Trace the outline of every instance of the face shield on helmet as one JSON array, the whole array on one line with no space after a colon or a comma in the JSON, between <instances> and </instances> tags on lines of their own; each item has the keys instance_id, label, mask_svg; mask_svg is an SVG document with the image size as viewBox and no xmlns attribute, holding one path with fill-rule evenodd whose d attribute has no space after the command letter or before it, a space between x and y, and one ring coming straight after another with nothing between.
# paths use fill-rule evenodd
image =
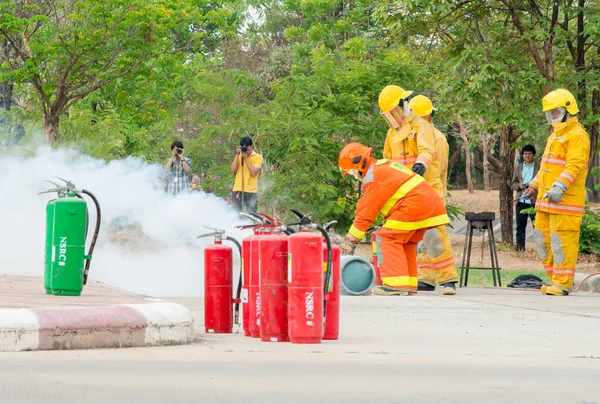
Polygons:
<instances>
[{"instance_id":1,"label":"face shield on helmet","mask_svg":"<svg viewBox=\"0 0 600 404\"><path fill-rule=\"evenodd\" d=\"M362 176L360 172L356 169L345 169L341 167L339 167L339 169L343 177L344 177L347 175L353 176L355 178L360 181L361 179L362 181Z\"/></svg>"},{"instance_id":2,"label":"face shield on helmet","mask_svg":"<svg viewBox=\"0 0 600 404\"><path fill-rule=\"evenodd\" d=\"M352 169L347 171L347 174L352 176L358 180L360 181L362 178L362 177L359 171L355 169Z\"/></svg>"},{"instance_id":3,"label":"face shield on helmet","mask_svg":"<svg viewBox=\"0 0 600 404\"><path fill-rule=\"evenodd\" d=\"M545 114L547 121L549 125L556 124L564 121L566 117L567 113L567 111L565 107L559 107L545 112Z\"/></svg>"},{"instance_id":4,"label":"face shield on helmet","mask_svg":"<svg viewBox=\"0 0 600 404\"><path fill-rule=\"evenodd\" d=\"M396 106L391 110L387 112L380 112L381 115L386 121L391 128L396 129L403 125L405 118L410 114L410 110L407 100L400 100L400 105Z\"/></svg>"}]
</instances>

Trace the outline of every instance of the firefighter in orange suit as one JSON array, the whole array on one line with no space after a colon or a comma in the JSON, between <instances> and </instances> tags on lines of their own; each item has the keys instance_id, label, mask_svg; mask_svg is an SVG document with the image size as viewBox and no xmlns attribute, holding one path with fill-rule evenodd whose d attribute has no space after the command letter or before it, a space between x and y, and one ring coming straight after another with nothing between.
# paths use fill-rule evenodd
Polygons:
<instances>
[{"instance_id":1,"label":"firefighter in orange suit","mask_svg":"<svg viewBox=\"0 0 600 404\"><path fill-rule=\"evenodd\" d=\"M426 231L423 241L418 246L417 264L419 271L419 281L418 290L434 291L436 284L443 285L443 295L456 295L456 285L458 278L450 237L446 229L446 224ZM445 135L434 127L436 154L431 164L431 168L426 171L424 178L435 190L444 204L447 194L447 180L449 147ZM435 110L430 99L422 95L417 95L410 100L409 107L416 115L431 123Z\"/></svg>"},{"instance_id":2,"label":"firefighter in orange suit","mask_svg":"<svg viewBox=\"0 0 600 404\"><path fill-rule=\"evenodd\" d=\"M364 193L358 202L353 223L341 246L343 252L351 251L364 236L367 230L380 212L386 221L378 232L378 256L382 281L383 285L375 287L375 295L406 295L416 293L418 284L416 254L417 243L421 241L426 230L449 222L444 205L433 188L420 176L398 162L385 159L379 161L372 157L372 149L358 143L351 143L344 147L339 156L338 163L343 176L350 174L362 181Z\"/></svg>"},{"instance_id":3,"label":"firefighter in orange suit","mask_svg":"<svg viewBox=\"0 0 600 404\"><path fill-rule=\"evenodd\" d=\"M553 133L549 136L538 173L524 193L525 197L537 195L535 228L533 236L542 262L552 285L542 287L542 294L561 296L567 295L572 290L576 265L581 222L584 214L585 194L585 184L588 168L588 159L590 147L590 140L586 131L579 123L575 115L579 112L576 100L570 92L564 89L558 89L547 94L542 100L542 106L548 122L553 128Z\"/></svg>"}]
</instances>

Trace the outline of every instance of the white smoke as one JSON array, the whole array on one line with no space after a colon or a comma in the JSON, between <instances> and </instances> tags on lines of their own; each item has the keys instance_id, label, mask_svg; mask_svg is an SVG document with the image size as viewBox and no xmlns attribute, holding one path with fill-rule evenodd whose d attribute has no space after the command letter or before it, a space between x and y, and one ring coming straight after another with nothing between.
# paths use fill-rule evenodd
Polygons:
<instances>
[{"instance_id":1,"label":"white smoke","mask_svg":"<svg viewBox=\"0 0 600 404\"><path fill-rule=\"evenodd\" d=\"M89 282L96 280L130 291L151 296L201 296L203 292L203 248L212 243L212 238L195 239L197 235L209 232L204 226L226 229L228 235L240 240L251 232L238 230L234 227L244 223L225 201L213 195L198 191L176 197L165 194L164 169L161 165L145 163L132 157L107 163L71 150L56 150L45 147L38 149L34 157L26 158L0 154L0 222L2 226L0 233L0 273L11 275L44 276L44 264L45 206L47 201L56 197L56 193L37 195L54 186L43 180L59 181L54 176L70 180L80 189L85 189L96 195L102 210L102 226L91 264ZM95 225L95 208L91 200L86 197L90 214L88 245ZM230 244L234 249L234 260L238 261L239 255L234 245Z\"/></svg>"}]
</instances>

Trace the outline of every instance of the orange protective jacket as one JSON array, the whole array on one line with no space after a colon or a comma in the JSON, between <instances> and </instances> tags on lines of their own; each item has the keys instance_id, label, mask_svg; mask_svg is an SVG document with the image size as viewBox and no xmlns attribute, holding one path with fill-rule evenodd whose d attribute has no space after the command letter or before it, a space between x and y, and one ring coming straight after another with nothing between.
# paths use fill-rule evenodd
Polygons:
<instances>
[{"instance_id":1,"label":"orange protective jacket","mask_svg":"<svg viewBox=\"0 0 600 404\"><path fill-rule=\"evenodd\" d=\"M444 204L438 194L423 178L397 162L384 159L378 161L369 168L363 177L363 185L364 193L358 202L354 221L349 233L358 239L362 239L368 229L379 213L383 214L385 221L382 227L400 231L408 231L439 226L449 223Z\"/></svg>"}]
</instances>

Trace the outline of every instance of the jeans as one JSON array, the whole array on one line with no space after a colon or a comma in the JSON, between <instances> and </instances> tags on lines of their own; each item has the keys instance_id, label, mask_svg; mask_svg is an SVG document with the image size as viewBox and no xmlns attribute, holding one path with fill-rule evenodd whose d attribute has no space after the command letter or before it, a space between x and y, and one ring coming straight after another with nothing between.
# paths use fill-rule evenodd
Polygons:
<instances>
[{"instance_id":1,"label":"jeans","mask_svg":"<svg viewBox=\"0 0 600 404\"><path fill-rule=\"evenodd\" d=\"M521 210L535 207L534 205L521 202L516 203L516 249L519 251L524 251L525 248L526 230L528 219L530 217L533 224L535 218L535 214L521 214Z\"/></svg>"},{"instance_id":2,"label":"jeans","mask_svg":"<svg viewBox=\"0 0 600 404\"><path fill-rule=\"evenodd\" d=\"M244 202L247 213L257 213L257 204L258 200L257 193L252 193L237 191L232 191L232 202L234 209L241 212L243 208L242 203L242 196L244 201Z\"/></svg>"}]
</instances>

